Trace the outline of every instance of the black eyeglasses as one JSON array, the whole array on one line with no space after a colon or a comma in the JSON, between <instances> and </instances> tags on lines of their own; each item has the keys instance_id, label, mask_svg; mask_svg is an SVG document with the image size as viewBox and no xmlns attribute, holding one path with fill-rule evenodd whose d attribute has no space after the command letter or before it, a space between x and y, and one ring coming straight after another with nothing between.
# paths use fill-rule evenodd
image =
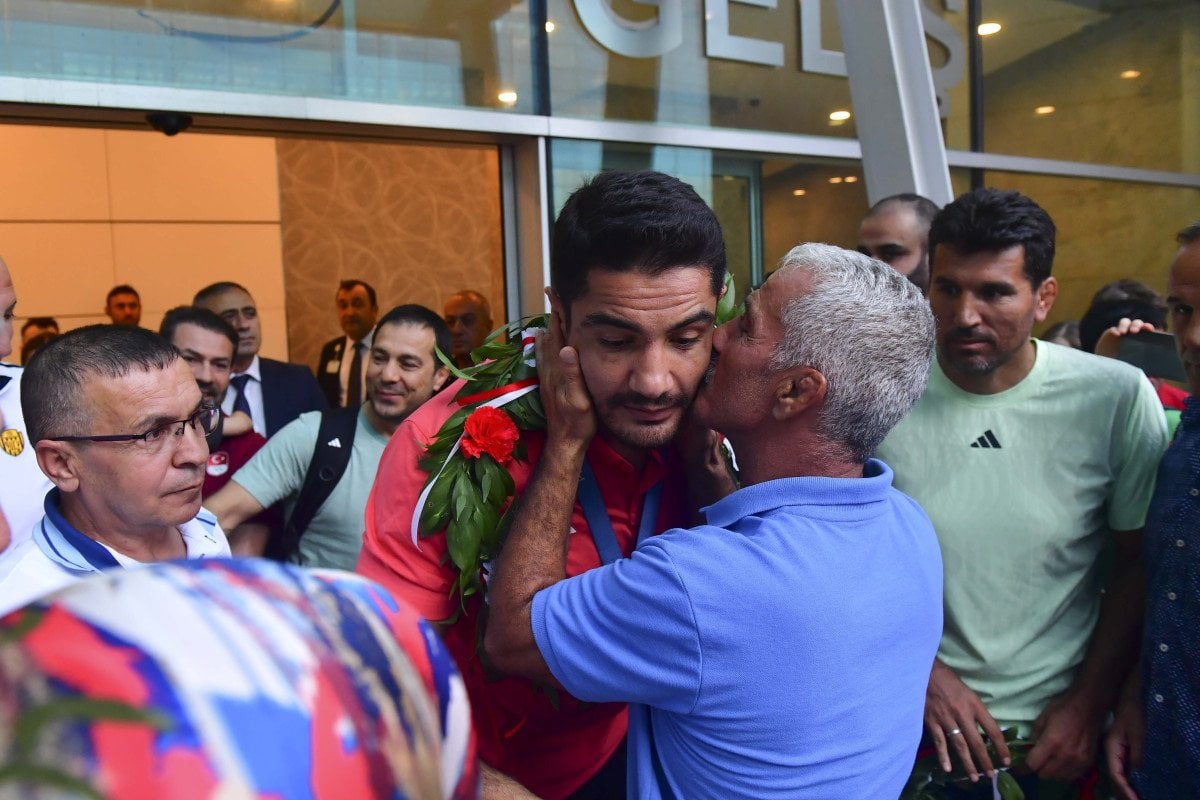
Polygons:
<instances>
[{"instance_id":1,"label":"black eyeglasses","mask_svg":"<svg viewBox=\"0 0 1200 800\"><path fill-rule=\"evenodd\" d=\"M206 435L215 430L219 417L220 409L216 407L202 407L187 419L173 421L159 425L141 434L122 434L83 436L46 437L51 441L72 442L138 442L142 448L156 452L161 451L168 441L179 442L189 428L194 431L198 428Z\"/></svg>"}]
</instances>

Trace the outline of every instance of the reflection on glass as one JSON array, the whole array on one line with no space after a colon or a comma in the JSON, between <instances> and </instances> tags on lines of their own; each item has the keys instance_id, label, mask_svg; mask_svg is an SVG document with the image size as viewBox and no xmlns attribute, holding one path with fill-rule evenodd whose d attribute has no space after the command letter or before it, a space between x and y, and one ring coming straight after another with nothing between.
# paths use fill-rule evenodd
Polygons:
<instances>
[{"instance_id":1,"label":"reflection on glass","mask_svg":"<svg viewBox=\"0 0 1200 800\"><path fill-rule=\"evenodd\" d=\"M834 3L813 1L802 4L780 0L773 9L749 3L664 0L654 5L624 0L548 0L548 12L555 29L549 36L551 106L553 115L814 134L851 138L857 135L853 120L829 120L831 111L851 108L847 78L804 68L800 43L802 5L811 6L810 15L821 27L815 38L822 48L840 57Z\"/></svg>"},{"instance_id":2,"label":"reflection on glass","mask_svg":"<svg viewBox=\"0 0 1200 800\"><path fill-rule=\"evenodd\" d=\"M1000 31L983 39L984 149L990 152L1185 172L1200 172L1200 70L1196 66L1200 51L1200 5L1193 0L1160 0L1153 2L1078 3L1065 0L1018 1L984 0L983 19L1003 24Z\"/></svg>"},{"instance_id":3,"label":"reflection on glass","mask_svg":"<svg viewBox=\"0 0 1200 800\"><path fill-rule=\"evenodd\" d=\"M378 0L123 0L68 2L61 0L6 0L1 24L0 73L10 75L362 100L403 104L481 107L529 112L533 107L529 9L525 3L497 3L484 0L397 2Z\"/></svg>"}]
</instances>

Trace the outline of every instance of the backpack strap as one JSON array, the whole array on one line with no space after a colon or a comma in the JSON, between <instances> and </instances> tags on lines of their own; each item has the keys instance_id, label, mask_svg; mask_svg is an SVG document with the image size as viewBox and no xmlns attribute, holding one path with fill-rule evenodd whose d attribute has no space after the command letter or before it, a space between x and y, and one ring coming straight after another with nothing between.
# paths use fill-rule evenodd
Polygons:
<instances>
[{"instance_id":1,"label":"backpack strap","mask_svg":"<svg viewBox=\"0 0 1200 800\"><path fill-rule=\"evenodd\" d=\"M294 508L284 527L282 535L275 540L268 557L286 561L298 556L300 538L343 476L350 461L360 408L337 408L322 413L313 454Z\"/></svg>"}]
</instances>

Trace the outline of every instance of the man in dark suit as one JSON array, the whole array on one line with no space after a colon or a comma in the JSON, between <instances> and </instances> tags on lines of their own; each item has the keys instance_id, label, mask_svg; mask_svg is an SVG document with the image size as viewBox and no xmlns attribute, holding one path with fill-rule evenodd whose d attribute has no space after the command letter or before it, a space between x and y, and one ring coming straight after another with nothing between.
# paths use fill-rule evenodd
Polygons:
<instances>
[{"instance_id":1,"label":"man in dark suit","mask_svg":"<svg viewBox=\"0 0 1200 800\"><path fill-rule=\"evenodd\" d=\"M193 304L211 310L231 324L238 333L238 347L233 363L233 375L222 408L225 412L244 411L251 417L255 431L268 438L302 413L313 410L326 410L328 406L314 377L307 367L258 357L261 344L261 328L254 299L245 288L233 282L219 282L202 289L194 298Z\"/></svg>"},{"instance_id":2,"label":"man in dark suit","mask_svg":"<svg viewBox=\"0 0 1200 800\"><path fill-rule=\"evenodd\" d=\"M330 407L358 407L365 399L365 375L368 356L372 344L371 334L379 315L375 290L369 284L357 279L341 280L335 298L339 321L344 334L325 344L321 352L317 373L317 380Z\"/></svg>"}]
</instances>

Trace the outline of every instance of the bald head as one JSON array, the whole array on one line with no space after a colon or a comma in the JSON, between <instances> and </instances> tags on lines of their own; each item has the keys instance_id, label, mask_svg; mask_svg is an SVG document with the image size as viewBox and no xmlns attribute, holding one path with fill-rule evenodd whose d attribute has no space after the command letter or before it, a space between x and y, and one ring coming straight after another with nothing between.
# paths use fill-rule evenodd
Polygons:
<instances>
[{"instance_id":1,"label":"bald head","mask_svg":"<svg viewBox=\"0 0 1200 800\"><path fill-rule=\"evenodd\" d=\"M464 290L452 295L445 303L443 317L452 335L452 358L457 366L463 367L471 365L470 352L481 345L492 328L491 310L488 301L480 293L470 290Z\"/></svg>"},{"instance_id":2,"label":"bald head","mask_svg":"<svg viewBox=\"0 0 1200 800\"><path fill-rule=\"evenodd\" d=\"M873 205L860 225L857 248L860 252L886 263L923 291L927 291L929 278L928 232L933 218L938 210L937 205L923 196L912 194L901 194L886 198Z\"/></svg>"},{"instance_id":3,"label":"bald head","mask_svg":"<svg viewBox=\"0 0 1200 800\"><path fill-rule=\"evenodd\" d=\"M6 359L12 353L11 344L13 336L13 319L16 302L16 295L10 273L4 261L0 257L0 316L0 356L0 360Z\"/></svg>"}]
</instances>

